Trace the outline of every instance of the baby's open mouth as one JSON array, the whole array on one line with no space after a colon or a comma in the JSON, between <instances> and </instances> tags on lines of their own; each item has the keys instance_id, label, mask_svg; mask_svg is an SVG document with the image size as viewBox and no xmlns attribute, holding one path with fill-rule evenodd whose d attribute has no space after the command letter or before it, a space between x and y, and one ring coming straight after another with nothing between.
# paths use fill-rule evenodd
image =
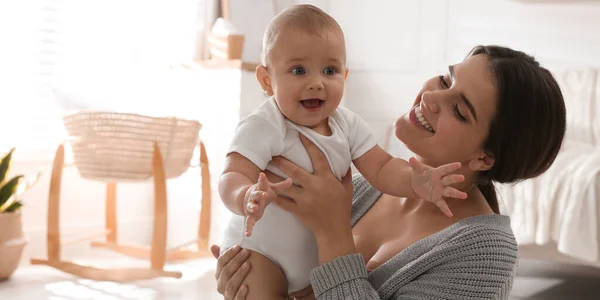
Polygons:
<instances>
[{"instance_id":1,"label":"baby's open mouth","mask_svg":"<svg viewBox=\"0 0 600 300\"><path fill-rule=\"evenodd\" d=\"M306 109L310 111L314 111L317 110L323 105L324 101L319 99L305 99L307 100L302 100L300 101L302 106Z\"/></svg>"}]
</instances>

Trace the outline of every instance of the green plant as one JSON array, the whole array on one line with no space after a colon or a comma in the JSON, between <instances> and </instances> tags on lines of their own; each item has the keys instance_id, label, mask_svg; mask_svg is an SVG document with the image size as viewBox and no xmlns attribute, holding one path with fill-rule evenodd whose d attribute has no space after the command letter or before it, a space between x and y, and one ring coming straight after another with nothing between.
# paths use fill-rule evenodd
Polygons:
<instances>
[{"instance_id":1,"label":"green plant","mask_svg":"<svg viewBox=\"0 0 600 300\"><path fill-rule=\"evenodd\" d=\"M13 153L15 149L13 147L2 159L0 162L0 213L7 213L17 211L22 206L22 202L18 198L35 183L39 177L39 173L34 180L29 182L24 182L24 175L18 175L7 181L7 175L10 168Z\"/></svg>"}]
</instances>

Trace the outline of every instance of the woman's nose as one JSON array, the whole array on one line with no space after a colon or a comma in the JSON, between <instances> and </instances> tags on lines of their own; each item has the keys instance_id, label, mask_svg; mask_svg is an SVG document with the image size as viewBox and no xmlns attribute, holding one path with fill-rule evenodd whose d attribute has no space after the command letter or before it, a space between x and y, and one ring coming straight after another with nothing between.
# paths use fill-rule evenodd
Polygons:
<instances>
[{"instance_id":1,"label":"woman's nose","mask_svg":"<svg viewBox=\"0 0 600 300\"><path fill-rule=\"evenodd\" d=\"M425 91L421 96L421 105L425 106L430 111L435 114L439 114L440 108L438 101L439 101L439 94L438 96L435 92Z\"/></svg>"}]
</instances>

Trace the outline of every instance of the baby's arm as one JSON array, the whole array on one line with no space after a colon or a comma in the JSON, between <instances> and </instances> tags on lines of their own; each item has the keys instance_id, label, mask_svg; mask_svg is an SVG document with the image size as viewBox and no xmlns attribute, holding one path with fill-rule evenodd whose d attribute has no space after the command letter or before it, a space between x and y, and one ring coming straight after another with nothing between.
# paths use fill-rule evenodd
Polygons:
<instances>
[{"instance_id":1,"label":"baby's arm","mask_svg":"<svg viewBox=\"0 0 600 300\"><path fill-rule=\"evenodd\" d=\"M219 193L222 200L226 207L232 212L236 214L245 216L246 214L244 204L244 198L250 187L255 184L261 171L256 165L246 158L238 153L233 152L227 155L225 163L225 167L219 181Z\"/></svg>"},{"instance_id":2,"label":"baby's arm","mask_svg":"<svg viewBox=\"0 0 600 300\"><path fill-rule=\"evenodd\" d=\"M453 163L444 165L434 168L421 163L414 158L411 158L410 162L398 158L394 158L377 145L354 161L355 165L367 180L377 189L384 193L400 197L412 197L416 196L432 203L439 207L443 213L451 218L452 214L444 199L449 197L466 199L467 194L451 187L452 184L460 182L464 180L464 176L457 174L450 174L461 167L461 163Z\"/></svg>"},{"instance_id":3,"label":"baby's arm","mask_svg":"<svg viewBox=\"0 0 600 300\"><path fill-rule=\"evenodd\" d=\"M412 168L407 161L399 158L395 158L385 151L378 145L377 145L353 161L357 169L367 180L371 184L378 190L383 193L401 197L414 197L415 195L411 187Z\"/></svg>"},{"instance_id":4,"label":"baby's arm","mask_svg":"<svg viewBox=\"0 0 600 300\"><path fill-rule=\"evenodd\" d=\"M289 188L292 183L291 178L275 184L270 183L258 167L248 159L236 152L232 152L226 156L225 168L219 182L219 190L220 196L226 207L231 211L236 214L248 217L246 223L246 235L250 236L255 223L262 217L266 206L277 196L271 187Z\"/></svg>"}]
</instances>

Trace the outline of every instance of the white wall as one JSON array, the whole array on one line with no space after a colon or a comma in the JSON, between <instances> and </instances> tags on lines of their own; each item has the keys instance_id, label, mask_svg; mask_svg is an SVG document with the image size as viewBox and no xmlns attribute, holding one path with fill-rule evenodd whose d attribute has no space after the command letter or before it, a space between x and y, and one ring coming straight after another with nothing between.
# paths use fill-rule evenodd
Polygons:
<instances>
[{"instance_id":1,"label":"white wall","mask_svg":"<svg viewBox=\"0 0 600 300\"><path fill-rule=\"evenodd\" d=\"M345 32L348 45L348 63L350 70L345 96L345 105L365 118L382 143L392 122L408 110L424 80L445 71L447 66L462 60L472 47L479 44L496 44L513 47L534 55L549 68L600 66L600 1L527 1L505 0L407 0L400 1L380 0L328 0L319 2L321 7L337 19Z\"/></svg>"}]
</instances>

